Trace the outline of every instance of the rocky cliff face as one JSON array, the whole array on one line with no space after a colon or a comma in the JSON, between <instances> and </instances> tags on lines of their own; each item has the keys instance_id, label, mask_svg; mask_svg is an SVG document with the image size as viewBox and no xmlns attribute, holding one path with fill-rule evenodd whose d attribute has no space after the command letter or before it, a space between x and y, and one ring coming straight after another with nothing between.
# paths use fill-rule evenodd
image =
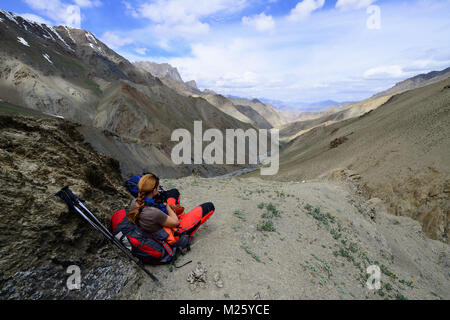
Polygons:
<instances>
[{"instance_id":1,"label":"rocky cliff face","mask_svg":"<svg viewBox=\"0 0 450 320\"><path fill-rule=\"evenodd\" d=\"M160 64L152 62L136 62L133 64L147 71L153 75L154 76L160 78L164 78L178 82L184 82L181 77L177 69L177 68L171 66L170 64L166 63L162 63Z\"/></svg>"},{"instance_id":2,"label":"rocky cliff face","mask_svg":"<svg viewBox=\"0 0 450 320\"><path fill-rule=\"evenodd\" d=\"M189 96L193 94L201 94L201 92L198 88L194 80L184 82L176 68L167 63L160 64L152 62L144 61L139 62L134 62L133 65L140 69L150 73L155 77L159 78L165 85L175 90L180 94Z\"/></svg>"},{"instance_id":3,"label":"rocky cliff face","mask_svg":"<svg viewBox=\"0 0 450 320\"><path fill-rule=\"evenodd\" d=\"M54 195L62 186L69 185L76 194L86 200L86 205L109 228L112 213L128 204L130 197L122 186L123 182L119 168L119 163L111 158L97 154L76 129L76 125L64 120L0 114L0 207L2 211L2 219L0 237L0 299L99 299L120 298L125 294L128 298L133 296L133 285L144 276L141 271L134 267L120 251L112 246L103 236L95 231L83 220L68 212L67 205ZM80 268L82 290L68 290L66 283L69 276L66 269L71 265L76 265Z\"/></svg>"}]
</instances>

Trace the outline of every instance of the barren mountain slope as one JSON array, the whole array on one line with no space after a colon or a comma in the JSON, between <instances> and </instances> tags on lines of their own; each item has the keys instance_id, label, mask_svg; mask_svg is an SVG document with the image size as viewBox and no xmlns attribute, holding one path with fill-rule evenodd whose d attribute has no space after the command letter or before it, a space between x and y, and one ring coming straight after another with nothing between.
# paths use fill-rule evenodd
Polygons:
<instances>
[{"instance_id":1,"label":"barren mountain slope","mask_svg":"<svg viewBox=\"0 0 450 320\"><path fill-rule=\"evenodd\" d=\"M390 95L378 98L372 98L355 103L336 109L329 110L329 111L306 120L295 121L282 126L280 129L280 137L283 139L288 141L304 133L312 128L323 125L329 125L336 122L359 116L377 108L387 102L391 97Z\"/></svg>"},{"instance_id":2,"label":"barren mountain slope","mask_svg":"<svg viewBox=\"0 0 450 320\"><path fill-rule=\"evenodd\" d=\"M257 99L249 100L241 98L229 98L232 102L232 103L236 105L247 106L251 107L253 109L266 119L273 127L278 127L286 123L288 121L284 117L281 112L272 107L271 105L263 103Z\"/></svg>"},{"instance_id":3,"label":"barren mountain slope","mask_svg":"<svg viewBox=\"0 0 450 320\"><path fill-rule=\"evenodd\" d=\"M204 94L200 96L199 96L207 101L211 104L215 106L222 111L227 114L241 121L249 124L253 122L252 119L251 119L244 114L239 111L236 107L230 100L223 96L219 94Z\"/></svg>"},{"instance_id":4,"label":"barren mountain slope","mask_svg":"<svg viewBox=\"0 0 450 320\"><path fill-rule=\"evenodd\" d=\"M405 80L398 83L390 89L386 90L375 95L372 97L376 98L401 92L408 90L419 88L431 84L438 82L450 77L450 67L440 71L433 71L426 74L421 74Z\"/></svg>"},{"instance_id":5,"label":"barren mountain slope","mask_svg":"<svg viewBox=\"0 0 450 320\"><path fill-rule=\"evenodd\" d=\"M266 110L254 101L250 101L246 99L239 99L241 104L234 103L228 98L209 90L200 91L197 87L196 82L193 80L186 82L183 81L177 70L177 69L166 63L159 64L151 62L135 62L134 65L149 72L153 75L161 79L162 82L179 93L183 95L203 98L216 107L225 113L243 122L251 124L256 127L264 129L269 129L273 127L271 120L275 111ZM268 115L269 119L264 118Z\"/></svg>"},{"instance_id":6,"label":"barren mountain slope","mask_svg":"<svg viewBox=\"0 0 450 320\"><path fill-rule=\"evenodd\" d=\"M251 107L250 106L236 105L236 109L240 112L245 115L252 120L252 124L256 127L262 129L269 129L273 128L272 124L266 119Z\"/></svg>"},{"instance_id":7,"label":"barren mountain slope","mask_svg":"<svg viewBox=\"0 0 450 320\"><path fill-rule=\"evenodd\" d=\"M450 78L438 83L422 88L409 91L395 96L387 103L367 114L330 125L315 128L293 140L280 154L280 172L276 179L291 180L300 180L318 177L335 177L345 174L359 180L359 184L366 196L381 198L388 206L389 212L396 215L409 216L421 222L424 231L433 238L448 242L450 233L449 219L450 211L449 195L450 189L450 164L449 160L450 140Z\"/></svg>"}]
</instances>

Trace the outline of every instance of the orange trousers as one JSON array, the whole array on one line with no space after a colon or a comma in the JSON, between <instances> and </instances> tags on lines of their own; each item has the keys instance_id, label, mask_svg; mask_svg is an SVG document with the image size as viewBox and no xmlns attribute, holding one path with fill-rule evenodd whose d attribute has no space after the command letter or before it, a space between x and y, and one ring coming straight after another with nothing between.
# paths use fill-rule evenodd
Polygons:
<instances>
[{"instance_id":1,"label":"orange trousers","mask_svg":"<svg viewBox=\"0 0 450 320\"><path fill-rule=\"evenodd\" d=\"M214 212L215 208L212 202L208 202L200 205L196 207L187 213L183 213L178 216L180 223L178 227L173 229L175 238L179 238L183 234L189 235L189 239L191 239L200 226L210 218ZM181 195L177 189L166 190L168 198L167 203L170 205L179 205L181 200Z\"/></svg>"}]
</instances>

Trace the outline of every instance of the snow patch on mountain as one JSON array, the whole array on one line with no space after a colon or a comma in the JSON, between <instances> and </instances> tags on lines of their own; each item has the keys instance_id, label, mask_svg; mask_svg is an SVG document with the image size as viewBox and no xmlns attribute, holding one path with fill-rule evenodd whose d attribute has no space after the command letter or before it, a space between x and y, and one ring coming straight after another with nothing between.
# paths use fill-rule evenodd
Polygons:
<instances>
[{"instance_id":1,"label":"snow patch on mountain","mask_svg":"<svg viewBox=\"0 0 450 320\"><path fill-rule=\"evenodd\" d=\"M67 32L69 37L73 43L76 43L70 32L69 28L67 26L63 26Z\"/></svg>"},{"instance_id":2,"label":"snow patch on mountain","mask_svg":"<svg viewBox=\"0 0 450 320\"><path fill-rule=\"evenodd\" d=\"M91 38L92 40L96 45L97 43L97 42L92 34L88 32L86 32L85 35L88 41L89 41L89 43Z\"/></svg>"},{"instance_id":3,"label":"snow patch on mountain","mask_svg":"<svg viewBox=\"0 0 450 320\"><path fill-rule=\"evenodd\" d=\"M103 52L100 46L95 46L91 43L89 43L89 45L93 50L98 52L103 53Z\"/></svg>"},{"instance_id":4,"label":"snow patch on mountain","mask_svg":"<svg viewBox=\"0 0 450 320\"><path fill-rule=\"evenodd\" d=\"M54 27L49 27L50 29L57 37L69 50L74 51L65 41L60 35Z\"/></svg>"},{"instance_id":5,"label":"snow patch on mountain","mask_svg":"<svg viewBox=\"0 0 450 320\"><path fill-rule=\"evenodd\" d=\"M42 29L51 37L46 37L48 36L43 35L44 37L53 41L57 41L55 39L49 31L42 26L41 25Z\"/></svg>"},{"instance_id":6,"label":"snow patch on mountain","mask_svg":"<svg viewBox=\"0 0 450 320\"><path fill-rule=\"evenodd\" d=\"M17 37L18 41L19 42L26 46L30 47L30 46L26 40L21 37Z\"/></svg>"},{"instance_id":7,"label":"snow patch on mountain","mask_svg":"<svg viewBox=\"0 0 450 320\"><path fill-rule=\"evenodd\" d=\"M53 63L47 53L46 53L44 54L43 55L43 56L47 61L53 65Z\"/></svg>"},{"instance_id":8,"label":"snow patch on mountain","mask_svg":"<svg viewBox=\"0 0 450 320\"><path fill-rule=\"evenodd\" d=\"M15 18L13 18L17 15L11 14L11 13L0 9L0 13L1 12L10 20L14 22L19 25L19 24Z\"/></svg>"}]
</instances>

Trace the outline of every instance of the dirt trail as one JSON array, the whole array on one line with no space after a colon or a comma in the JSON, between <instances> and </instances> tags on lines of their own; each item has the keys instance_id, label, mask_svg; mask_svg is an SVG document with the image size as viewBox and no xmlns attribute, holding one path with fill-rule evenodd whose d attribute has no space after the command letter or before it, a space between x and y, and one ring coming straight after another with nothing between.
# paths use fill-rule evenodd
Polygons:
<instances>
[{"instance_id":1,"label":"dirt trail","mask_svg":"<svg viewBox=\"0 0 450 320\"><path fill-rule=\"evenodd\" d=\"M217 210L209 221L197 231L191 252L179 258L177 265L193 260L190 264L178 269L166 265L149 267L164 283L164 288L157 288L150 280L143 282L135 298L148 299L369 299L450 299L450 250L447 244L427 238L421 230L419 223L407 217L397 217L386 213L386 209L376 200L367 202L347 185L329 182L313 181L284 183L265 181L258 178L231 178L209 179L189 177L181 179L161 181L167 187L178 187L182 194L182 203L188 211L198 204L212 200ZM381 290L366 289L366 267L374 263L381 268ZM206 275L199 271L197 281L190 283L186 280L199 262Z\"/></svg>"}]
</instances>

